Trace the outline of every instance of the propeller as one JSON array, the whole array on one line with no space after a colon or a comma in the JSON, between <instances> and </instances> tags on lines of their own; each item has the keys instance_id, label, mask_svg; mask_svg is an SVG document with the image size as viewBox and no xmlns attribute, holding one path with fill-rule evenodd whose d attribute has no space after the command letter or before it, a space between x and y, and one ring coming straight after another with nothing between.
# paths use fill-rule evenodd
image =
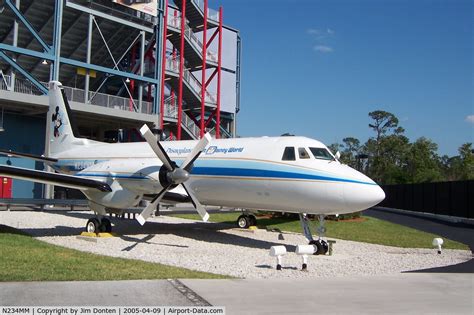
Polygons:
<instances>
[{"instance_id":1,"label":"propeller","mask_svg":"<svg viewBox=\"0 0 474 315\"><path fill-rule=\"evenodd\" d=\"M137 221L142 225L144 225L146 221L151 215L167 191L174 188L178 185L182 185L190 198L192 203L204 222L207 222L209 215L190 188L185 182L189 179L189 172L191 171L193 164L211 140L210 134L206 133L204 137L199 141L179 168L176 163L171 160L166 152L159 142L152 133L145 123L140 130L140 132L160 160L163 164L163 166L160 170L160 183L162 184L163 188L151 202L140 214L137 218Z\"/></svg>"}]
</instances>

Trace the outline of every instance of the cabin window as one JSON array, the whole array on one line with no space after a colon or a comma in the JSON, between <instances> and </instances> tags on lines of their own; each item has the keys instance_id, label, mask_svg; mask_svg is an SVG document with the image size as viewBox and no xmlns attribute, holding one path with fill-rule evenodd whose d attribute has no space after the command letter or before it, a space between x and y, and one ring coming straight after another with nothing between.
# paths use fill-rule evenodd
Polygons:
<instances>
[{"instance_id":1,"label":"cabin window","mask_svg":"<svg viewBox=\"0 0 474 315\"><path fill-rule=\"evenodd\" d=\"M316 159L329 160L334 160L334 157L330 154L328 150L324 148L309 148L313 155Z\"/></svg>"},{"instance_id":2,"label":"cabin window","mask_svg":"<svg viewBox=\"0 0 474 315\"><path fill-rule=\"evenodd\" d=\"M296 160L295 153L295 148L293 147L286 147L283 154L282 159L282 160L287 161L292 161Z\"/></svg>"},{"instance_id":3,"label":"cabin window","mask_svg":"<svg viewBox=\"0 0 474 315\"><path fill-rule=\"evenodd\" d=\"M299 154L299 158L302 159L310 159L310 156L305 148L301 148L301 146L298 150Z\"/></svg>"}]
</instances>

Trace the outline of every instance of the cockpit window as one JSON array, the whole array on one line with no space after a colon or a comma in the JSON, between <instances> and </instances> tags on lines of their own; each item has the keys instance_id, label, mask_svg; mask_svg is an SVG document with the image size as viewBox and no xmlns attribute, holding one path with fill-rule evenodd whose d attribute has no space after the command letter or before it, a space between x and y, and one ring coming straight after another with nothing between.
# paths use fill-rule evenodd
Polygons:
<instances>
[{"instance_id":1,"label":"cockpit window","mask_svg":"<svg viewBox=\"0 0 474 315\"><path fill-rule=\"evenodd\" d=\"M316 159L329 160L334 160L334 157L330 154L328 150L324 148L309 148L312 153Z\"/></svg>"},{"instance_id":2,"label":"cockpit window","mask_svg":"<svg viewBox=\"0 0 474 315\"><path fill-rule=\"evenodd\" d=\"M282 159L282 160L287 161L292 161L296 160L295 153L295 148L293 147L286 147L283 154Z\"/></svg>"},{"instance_id":3,"label":"cockpit window","mask_svg":"<svg viewBox=\"0 0 474 315\"><path fill-rule=\"evenodd\" d=\"M299 149L298 147L299 158L302 159L310 159L310 155L308 153L305 148L300 147Z\"/></svg>"}]
</instances>

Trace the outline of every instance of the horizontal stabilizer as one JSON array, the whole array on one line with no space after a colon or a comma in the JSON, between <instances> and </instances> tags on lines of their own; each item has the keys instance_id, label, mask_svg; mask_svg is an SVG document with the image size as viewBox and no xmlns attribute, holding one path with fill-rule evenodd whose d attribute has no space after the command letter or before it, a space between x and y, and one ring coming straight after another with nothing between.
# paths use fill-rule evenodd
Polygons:
<instances>
[{"instance_id":1,"label":"horizontal stabilizer","mask_svg":"<svg viewBox=\"0 0 474 315\"><path fill-rule=\"evenodd\" d=\"M0 176L6 176L18 179L26 180L45 184L49 184L61 186L69 188L84 190L91 189L96 189L103 192L108 192L112 191L108 184L100 181L84 178L77 176L60 174L17 167L2 165L0 165Z\"/></svg>"},{"instance_id":2,"label":"horizontal stabilizer","mask_svg":"<svg viewBox=\"0 0 474 315\"><path fill-rule=\"evenodd\" d=\"M9 150L4 150L0 149L0 154L3 155L11 157L11 156L15 157L26 158L38 161L49 163L54 163L58 161L57 159L36 155L24 153L16 152Z\"/></svg>"}]
</instances>

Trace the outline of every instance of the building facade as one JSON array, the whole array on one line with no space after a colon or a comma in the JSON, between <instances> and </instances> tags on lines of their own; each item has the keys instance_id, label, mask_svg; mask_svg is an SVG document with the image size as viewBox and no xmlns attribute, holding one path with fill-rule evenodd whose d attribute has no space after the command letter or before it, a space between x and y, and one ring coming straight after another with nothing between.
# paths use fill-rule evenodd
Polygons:
<instances>
[{"instance_id":1,"label":"building facade","mask_svg":"<svg viewBox=\"0 0 474 315\"><path fill-rule=\"evenodd\" d=\"M207 131L217 138L235 136L235 119L240 107L240 36L238 31L223 24L223 9L208 9L207 0L162 0L140 1L34 0L4 0L0 5L0 131L0 148L35 154L43 154L46 114L48 103L46 84L51 80L61 80L69 100L81 136L101 141L142 141L138 130L145 122L166 140L198 139ZM44 186L13 180L13 197L42 197ZM43 170L43 165L21 159L2 157L0 163Z\"/></svg>"}]
</instances>

